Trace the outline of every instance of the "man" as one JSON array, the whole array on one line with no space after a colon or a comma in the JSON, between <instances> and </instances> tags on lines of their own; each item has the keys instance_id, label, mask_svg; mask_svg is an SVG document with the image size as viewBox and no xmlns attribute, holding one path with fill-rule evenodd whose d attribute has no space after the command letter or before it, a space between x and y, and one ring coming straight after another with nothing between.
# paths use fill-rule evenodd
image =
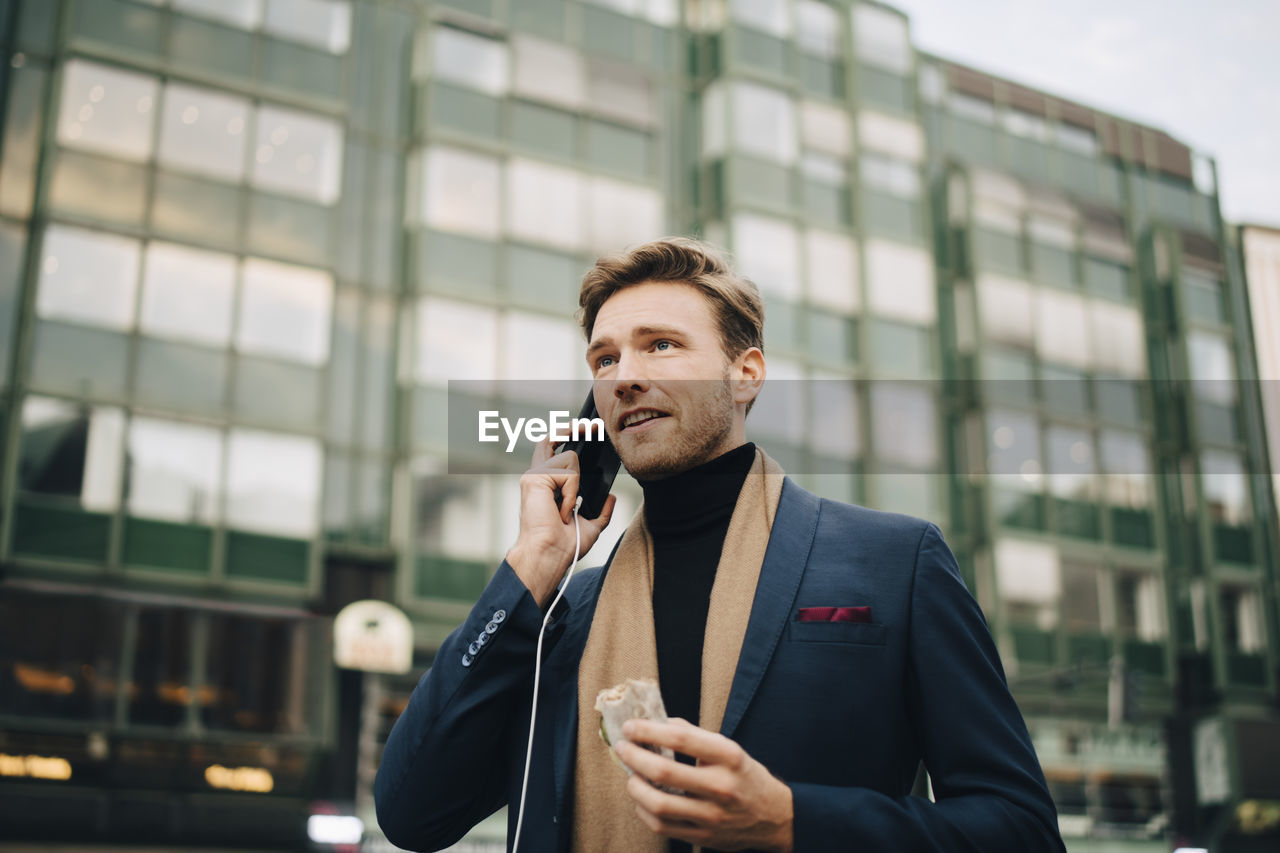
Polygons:
<instances>
[{"instance_id":1,"label":"man","mask_svg":"<svg viewBox=\"0 0 1280 853\"><path fill-rule=\"evenodd\" d=\"M1052 801L983 618L936 526L924 521L819 499L798 486L745 437L745 417L765 378L762 302L754 286L734 275L719 255L696 241L667 239L598 262L583 280L580 305L597 406L624 464L644 489L645 502L604 567L573 576L548 624L519 849L531 851L834 850L879 851L1063 851ZM521 484L520 534L469 617L445 642L389 738L375 786L379 823L398 846L420 850L447 847L485 816L508 803L511 845L522 791L537 638L544 614L574 555L577 533L584 553L610 521L614 498L594 522L574 517L578 461L543 442ZM625 678L657 678L673 722L632 721L613 750L634 775L619 770L598 734L595 694ZM930 774L936 802L908 795L921 760ZM673 749L673 760L636 744Z\"/></svg>"}]
</instances>

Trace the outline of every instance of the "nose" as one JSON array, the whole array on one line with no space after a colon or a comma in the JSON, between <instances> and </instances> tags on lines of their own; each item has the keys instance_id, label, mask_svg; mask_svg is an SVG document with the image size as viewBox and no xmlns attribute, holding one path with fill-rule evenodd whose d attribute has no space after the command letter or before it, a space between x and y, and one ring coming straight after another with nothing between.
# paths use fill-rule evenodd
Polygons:
<instances>
[{"instance_id":1,"label":"nose","mask_svg":"<svg viewBox=\"0 0 1280 853\"><path fill-rule=\"evenodd\" d=\"M624 354L619 356L619 361L609 378L614 396L619 399L623 399L632 394L646 392L649 386L649 380L643 366L643 359L634 354Z\"/></svg>"}]
</instances>

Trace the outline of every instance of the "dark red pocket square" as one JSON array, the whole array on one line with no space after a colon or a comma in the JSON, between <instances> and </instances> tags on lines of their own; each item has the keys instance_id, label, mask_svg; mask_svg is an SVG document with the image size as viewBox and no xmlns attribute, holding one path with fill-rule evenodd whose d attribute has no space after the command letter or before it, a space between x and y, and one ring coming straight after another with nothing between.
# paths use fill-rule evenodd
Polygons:
<instances>
[{"instance_id":1,"label":"dark red pocket square","mask_svg":"<svg viewBox=\"0 0 1280 853\"><path fill-rule=\"evenodd\" d=\"M798 610L798 622L837 622L872 623L871 607L867 606L854 606L852 607L803 607Z\"/></svg>"}]
</instances>

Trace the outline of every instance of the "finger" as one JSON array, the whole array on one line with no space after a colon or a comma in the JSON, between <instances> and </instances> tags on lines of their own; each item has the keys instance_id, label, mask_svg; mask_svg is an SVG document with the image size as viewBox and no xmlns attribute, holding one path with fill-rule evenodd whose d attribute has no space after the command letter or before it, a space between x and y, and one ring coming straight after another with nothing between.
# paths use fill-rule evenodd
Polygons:
<instances>
[{"instance_id":1,"label":"finger","mask_svg":"<svg viewBox=\"0 0 1280 853\"><path fill-rule=\"evenodd\" d=\"M531 467L537 467L545 463L553 457L554 453L554 446L549 435L541 440L535 445Z\"/></svg>"},{"instance_id":2,"label":"finger","mask_svg":"<svg viewBox=\"0 0 1280 853\"><path fill-rule=\"evenodd\" d=\"M566 525L575 520L573 514L580 483L580 477L575 463L572 469L568 469L568 475L560 482L559 487L561 494L561 504L559 508L561 519Z\"/></svg>"},{"instance_id":3,"label":"finger","mask_svg":"<svg viewBox=\"0 0 1280 853\"><path fill-rule=\"evenodd\" d=\"M681 763L660 754L644 749L626 741L620 741L615 747L618 756L626 765L652 785L681 791L686 794L720 803L727 803L726 786L731 780L726 779L724 768L716 766L697 767Z\"/></svg>"},{"instance_id":4,"label":"finger","mask_svg":"<svg viewBox=\"0 0 1280 853\"><path fill-rule=\"evenodd\" d=\"M633 774L626 783L625 791L636 803L656 818L665 823L677 823L695 826L702 826L716 822L722 815L722 810L715 804L706 800L666 792L659 789L638 774Z\"/></svg>"},{"instance_id":5,"label":"finger","mask_svg":"<svg viewBox=\"0 0 1280 853\"><path fill-rule=\"evenodd\" d=\"M632 742L670 748L674 751L697 758L700 764L722 764L734 766L740 761L742 750L740 746L725 736L688 724L635 719L627 722L623 729L623 736Z\"/></svg>"},{"instance_id":6,"label":"finger","mask_svg":"<svg viewBox=\"0 0 1280 853\"><path fill-rule=\"evenodd\" d=\"M539 470L558 468L565 469L580 470L580 464L578 456L576 452L571 450L567 450L562 452L553 454L538 466Z\"/></svg>"},{"instance_id":7,"label":"finger","mask_svg":"<svg viewBox=\"0 0 1280 853\"><path fill-rule=\"evenodd\" d=\"M583 522L586 524L598 534L604 530L610 522L617 500L616 495L610 494L607 498L599 516L595 519L590 520Z\"/></svg>"},{"instance_id":8,"label":"finger","mask_svg":"<svg viewBox=\"0 0 1280 853\"><path fill-rule=\"evenodd\" d=\"M681 821L664 821L649 812L637 803L634 808L637 815L647 828L656 835L685 841L693 845L706 846L714 840L710 829L706 827L696 826Z\"/></svg>"}]
</instances>

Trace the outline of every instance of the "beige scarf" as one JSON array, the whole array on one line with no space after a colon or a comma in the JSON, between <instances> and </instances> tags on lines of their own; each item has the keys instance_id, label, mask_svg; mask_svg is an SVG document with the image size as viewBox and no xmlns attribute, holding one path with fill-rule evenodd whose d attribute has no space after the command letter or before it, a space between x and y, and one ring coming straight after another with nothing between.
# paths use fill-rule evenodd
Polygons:
<instances>
[{"instance_id":1,"label":"beige scarf","mask_svg":"<svg viewBox=\"0 0 1280 853\"><path fill-rule=\"evenodd\" d=\"M631 678L659 678L652 601L654 577L653 544L641 508L626 530L606 575L579 668L577 743L572 848L575 853L665 853L667 840L654 835L635 815L634 802L624 790L627 777L600 736L600 715L594 706L598 692ZM721 727L785 475L781 467L757 447L756 458L744 482L731 517L712 588L703 647L699 726L717 733Z\"/></svg>"}]
</instances>

